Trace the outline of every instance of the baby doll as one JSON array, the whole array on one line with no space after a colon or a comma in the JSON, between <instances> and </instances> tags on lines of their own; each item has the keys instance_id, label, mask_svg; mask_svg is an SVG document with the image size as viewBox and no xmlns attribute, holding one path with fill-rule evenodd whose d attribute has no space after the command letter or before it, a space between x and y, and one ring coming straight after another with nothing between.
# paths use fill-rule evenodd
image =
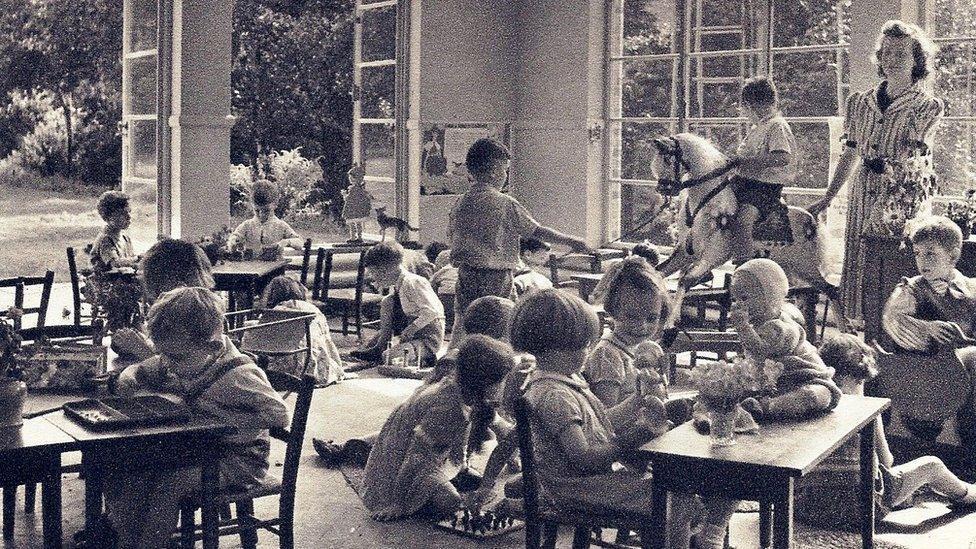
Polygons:
<instances>
[{"instance_id":1,"label":"baby doll","mask_svg":"<svg viewBox=\"0 0 976 549\"><path fill-rule=\"evenodd\" d=\"M786 274L778 264L768 259L753 259L743 263L733 274L730 290L734 303L729 317L741 340L746 357L761 364L768 359L782 364L783 370L777 381L773 396L746 399L742 406L757 418L797 418L834 409L842 393L832 380L833 371L825 365L814 346L807 340L800 311L786 301L789 285Z\"/></svg>"}]
</instances>

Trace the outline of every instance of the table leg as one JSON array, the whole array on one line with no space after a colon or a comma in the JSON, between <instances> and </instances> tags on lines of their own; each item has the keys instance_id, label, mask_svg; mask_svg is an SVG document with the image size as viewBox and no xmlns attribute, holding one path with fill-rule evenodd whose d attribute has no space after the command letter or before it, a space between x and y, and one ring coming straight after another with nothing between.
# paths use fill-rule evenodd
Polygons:
<instances>
[{"instance_id":1,"label":"table leg","mask_svg":"<svg viewBox=\"0 0 976 549\"><path fill-rule=\"evenodd\" d=\"M103 481L102 476L103 472L99 464L95 464L95 459L87 453L83 453L82 458L82 470L85 476L85 530L92 531L95 526L97 520L103 512Z\"/></svg>"},{"instance_id":2,"label":"table leg","mask_svg":"<svg viewBox=\"0 0 976 549\"><path fill-rule=\"evenodd\" d=\"M875 456L875 426L873 420L860 430L860 484L861 526L862 548L869 549L873 547L875 512L874 502Z\"/></svg>"},{"instance_id":3,"label":"table leg","mask_svg":"<svg viewBox=\"0 0 976 549\"><path fill-rule=\"evenodd\" d=\"M775 549L789 549L792 538L793 504L793 495L794 489L792 477L787 477L784 481L773 503L775 507L775 513L773 514L774 528L774 545Z\"/></svg>"},{"instance_id":4,"label":"table leg","mask_svg":"<svg viewBox=\"0 0 976 549\"><path fill-rule=\"evenodd\" d=\"M45 549L62 549L62 507L61 464L60 453L50 459L42 484L42 522L44 545Z\"/></svg>"},{"instance_id":5,"label":"table leg","mask_svg":"<svg viewBox=\"0 0 976 549\"><path fill-rule=\"evenodd\" d=\"M3 515L3 539L12 539L14 531L15 512L16 504L17 484L11 484L1 487L3 503L2 507Z\"/></svg>"},{"instance_id":6,"label":"table leg","mask_svg":"<svg viewBox=\"0 0 976 549\"><path fill-rule=\"evenodd\" d=\"M202 523L203 545L204 549L218 549L218 535L219 519L216 501L218 484L219 466L217 456L208 456L202 464L201 473L201 503Z\"/></svg>"},{"instance_id":7,"label":"table leg","mask_svg":"<svg viewBox=\"0 0 976 549\"><path fill-rule=\"evenodd\" d=\"M760 521L759 531L760 539L760 548L767 549L772 546L772 527L773 509L770 500L760 501L759 517Z\"/></svg>"},{"instance_id":8,"label":"table leg","mask_svg":"<svg viewBox=\"0 0 976 549\"><path fill-rule=\"evenodd\" d=\"M651 534L650 547L665 547L667 542L666 531L668 508L668 492L663 483L655 478L652 481L652 493Z\"/></svg>"}]
</instances>

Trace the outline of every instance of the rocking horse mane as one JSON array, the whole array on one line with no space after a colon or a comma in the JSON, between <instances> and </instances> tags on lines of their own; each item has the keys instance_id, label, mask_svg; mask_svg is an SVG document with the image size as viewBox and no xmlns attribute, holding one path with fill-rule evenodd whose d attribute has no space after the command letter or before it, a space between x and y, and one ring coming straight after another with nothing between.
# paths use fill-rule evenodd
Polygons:
<instances>
[{"instance_id":1,"label":"rocking horse mane","mask_svg":"<svg viewBox=\"0 0 976 549\"><path fill-rule=\"evenodd\" d=\"M698 176L725 165L727 158L711 141L698 135L690 133L680 133L672 136L680 145L684 158L692 170L694 176Z\"/></svg>"}]
</instances>

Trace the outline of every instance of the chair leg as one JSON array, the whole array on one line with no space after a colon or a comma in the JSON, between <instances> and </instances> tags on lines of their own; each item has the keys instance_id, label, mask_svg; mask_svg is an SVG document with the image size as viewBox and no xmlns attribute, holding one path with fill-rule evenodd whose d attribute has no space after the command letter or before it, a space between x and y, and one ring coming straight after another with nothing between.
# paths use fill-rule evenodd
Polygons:
<instances>
[{"instance_id":1,"label":"chair leg","mask_svg":"<svg viewBox=\"0 0 976 549\"><path fill-rule=\"evenodd\" d=\"M554 549L557 539L557 524L545 523L543 527L541 549Z\"/></svg>"},{"instance_id":2,"label":"chair leg","mask_svg":"<svg viewBox=\"0 0 976 549\"><path fill-rule=\"evenodd\" d=\"M294 493L290 498L282 494L279 503L279 516L280 520L279 529L279 539L280 549L294 549Z\"/></svg>"},{"instance_id":3,"label":"chair leg","mask_svg":"<svg viewBox=\"0 0 976 549\"><path fill-rule=\"evenodd\" d=\"M16 498L17 489L16 485L2 487L2 505L3 523L2 527L3 533L3 539L12 539L14 531L14 522Z\"/></svg>"},{"instance_id":4,"label":"chair leg","mask_svg":"<svg viewBox=\"0 0 976 549\"><path fill-rule=\"evenodd\" d=\"M24 510L25 514L33 514L35 509L37 483L30 482L25 485L25 508Z\"/></svg>"},{"instance_id":5,"label":"chair leg","mask_svg":"<svg viewBox=\"0 0 976 549\"><path fill-rule=\"evenodd\" d=\"M651 530L646 528L639 531L640 543L641 543L640 547L643 549L655 549L650 544L653 537Z\"/></svg>"},{"instance_id":6,"label":"chair leg","mask_svg":"<svg viewBox=\"0 0 976 549\"><path fill-rule=\"evenodd\" d=\"M572 549L588 549L590 545L591 532L589 528L583 527L575 527L572 545Z\"/></svg>"},{"instance_id":7,"label":"chair leg","mask_svg":"<svg viewBox=\"0 0 976 549\"><path fill-rule=\"evenodd\" d=\"M193 549L195 544L194 539L196 529L195 524L195 506L191 503L185 503L181 505L180 514L180 549Z\"/></svg>"},{"instance_id":8,"label":"chair leg","mask_svg":"<svg viewBox=\"0 0 976 549\"><path fill-rule=\"evenodd\" d=\"M538 523L526 521L525 527L526 533L526 549L539 549L541 544L541 528Z\"/></svg>"},{"instance_id":9,"label":"chair leg","mask_svg":"<svg viewBox=\"0 0 976 549\"><path fill-rule=\"evenodd\" d=\"M256 529L253 527L254 521L254 507L252 499L238 501L235 503L237 520L241 529L240 534L241 544L243 549L256 549L258 538Z\"/></svg>"},{"instance_id":10,"label":"chair leg","mask_svg":"<svg viewBox=\"0 0 976 549\"><path fill-rule=\"evenodd\" d=\"M231 509L230 503L222 503L219 509L219 519L223 521L229 521L233 517Z\"/></svg>"}]
</instances>

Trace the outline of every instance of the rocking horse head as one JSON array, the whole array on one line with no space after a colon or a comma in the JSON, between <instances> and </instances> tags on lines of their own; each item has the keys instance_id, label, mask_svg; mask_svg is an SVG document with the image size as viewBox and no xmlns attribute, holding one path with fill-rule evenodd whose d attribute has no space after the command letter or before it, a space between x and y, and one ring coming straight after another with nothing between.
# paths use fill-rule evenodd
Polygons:
<instances>
[{"instance_id":1,"label":"rocking horse head","mask_svg":"<svg viewBox=\"0 0 976 549\"><path fill-rule=\"evenodd\" d=\"M651 174L658 182L657 192L666 196L676 196L681 190L698 185L700 177L727 164L726 156L707 140L699 136L688 133L681 133L669 137L657 138L653 140L655 154L651 162Z\"/></svg>"}]
</instances>

